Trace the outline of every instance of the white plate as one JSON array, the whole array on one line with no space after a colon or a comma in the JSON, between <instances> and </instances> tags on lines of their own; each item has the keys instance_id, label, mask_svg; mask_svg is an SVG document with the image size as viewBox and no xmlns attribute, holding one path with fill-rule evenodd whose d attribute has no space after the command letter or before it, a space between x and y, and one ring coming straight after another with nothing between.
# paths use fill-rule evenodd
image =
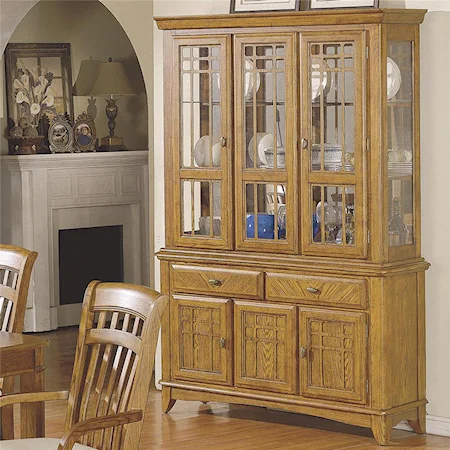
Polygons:
<instances>
[{"instance_id":1,"label":"white plate","mask_svg":"<svg viewBox=\"0 0 450 450\"><path fill-rule=\"evenodd\" d=\"M262 165L267 166L267 162L265 154L265 151L268 147L273 149L274 145L274 138L273 134L269 133L257 133L257 151L258 157L257 166L261 167ZM249 143L247 151L249 155L251 161L253 162L254 143L254 138L253 136Z\"/></svg>"},{"instance_id":2,"label":"white plate","mask_svg":"<svg viewBox=\"0 0 450 450\"><path fill-rule=\"evenodd\" d=\"M255 79L256 77L256 91L258 91L260 86L260 75L257 71L255 75L255 73L249 72L254 69L254 65L252 61L248 60L245 60L245 74L244 78L245 84L245 100L248 101L252 98Z\"/></svg>"},{"instance_id":3,"label":"white plate","mask_svg":"<svg viewBox=\"0 0 450 450\"><path fill-rule=\"evenodd\" d=\"M198 167L208 167L210 164L210 135L205 135L200 138L196 143L194 147L194 160ZM213 142L212 151L213 149L213 166L216 167L220 165L221 147L218 136L213 136L212 140Z\"/></svg>"},{"instance_id":4,"label":"white plate","mask_svg":"<svg viewBox=\"0 0 450 450\"><path fill-rule=\"evenodd\" d=\"M328 67L326 63L322 60L318 58L312 58L311 63L312 70L311 73L311 87L312 101L318 98L322 93L326 96L331 88L331 81L332 77L327 74L326 70ZM322 69L323 76L322 77L322 83L320 83L320 69Z\"/></svg>"},{"instance_id":5,"label":"white plate","mask_svg":"<svg viewBox=\"0 0 450 450\"><path fill-rule=\"evenodd\" d=\"M387 60L387 99L389 100L395 96L398 92L400 88L402 80L401 76L401 72L398 66L392 59L388 57Z\"/></svg>"}]
</instances>

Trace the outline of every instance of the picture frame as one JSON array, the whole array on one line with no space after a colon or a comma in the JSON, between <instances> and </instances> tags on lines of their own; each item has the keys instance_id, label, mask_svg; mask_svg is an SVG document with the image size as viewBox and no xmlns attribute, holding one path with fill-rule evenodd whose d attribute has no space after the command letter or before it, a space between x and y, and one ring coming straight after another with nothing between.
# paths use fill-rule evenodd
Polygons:
<instances>
[{"instance_id":1,"label":"picture frame","mask_svg":"<svg viewBox=\"0 0 450 450\"><path fill-rule=\"evenodd\" d=\"M40 135L48 136L49 123L59 114L67 114L73 123L74 113L72 90L72 77L70 43L44 43L40 44L16 43L9 43L6 47L4 55L5 59L5 68L8 128L10 129L14 126L21 126L19 123L22 118L22 124L31 125L37 128ZM48 142L44 142L44 147L49 151Z\"/></svg>"},{"instance_id":2,"label":"picture frame","mask_svg":"<svg viewBox=\"0 0 450 450\"><path fill-rule=\"evenodd\" d=\"M266 12L281 11L299 11L300 3L301 0L231 0L230 5L230 13Z\"/></svg>"},{"instance_id":3,"label":"picture frame","mask_svg":"<svg viewBox=\"0 0 450 450\"><path fill-rule=\"evenodd\" d=\"M48 137L49 145L51 153L71 153L74 151L73 142L74 135L73 130L68 118L65 114L58 114L52 121L48 133Z\"/></svg>"},{"instance_id":4,"label":"picture frame","mask_svg":"<svg viewBox=\"0 0 450 450\"><path fill-rule=\"evenodd\" d=\"M309 0L307 10L319 10L334 9L357 8L379 8L379 0Z\"/></svg>"},{"instance_id":5,"label":"picture frame","mask_svg":"<svg viewBox=\"0 0 450 450\"><path fill-rule=\"evenodd\" d=\"M74 137L74 146L75 152L87 152L96 151L96 130L94 121L90 117L86 112L84 112L78 116L75 122L73 127Z\"/></svg>"}]
</instances>

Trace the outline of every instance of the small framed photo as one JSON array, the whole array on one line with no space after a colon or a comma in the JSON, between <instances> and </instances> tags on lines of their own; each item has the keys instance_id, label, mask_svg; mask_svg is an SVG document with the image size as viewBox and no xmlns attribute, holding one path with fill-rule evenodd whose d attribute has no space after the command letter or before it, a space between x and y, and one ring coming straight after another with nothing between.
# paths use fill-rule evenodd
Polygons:
<instances>
[{"instance_id":1,"label":"small framed photo","mask_svg":"<svg viewBox=\"0 0 450 450\"><path fill-rule=\"evenodd\" d=\"M48 136L49 144L51 153L70 153L74 151L73 146L73 129L69 121L68 117L64 114L58 114L52 121L49 129Z\"/></svg>"},{"instance_id":2,"label":"small framed photo","mask_svg":"<svg viewBox=\"0 0 450 450\"><path fill-rule=\"evenodd\" d=\"M260 12L281 11L299 11L300 0L231 0L230 7L230 13Z\"/></svg>"},{"instance_id":3,"label":"small framed photo","mask_svg":"<svg viewBox=\"0 0 450 450\"><path fill-rule=\"evenodd\" d=\"M83 112L77 119L74 124L74 147L76 152L88 152L96 150L96 134L95 123L89 116L86 112Z\"/></svg>"},{"instance_id":4,"label":"small framed photo","mask_svg":"<svg viewBox=\"0 0 450 450\"><path fill-rule=\"evenodd\" d=\"M378 8L379 4L379 0L310 0L309 5L309 10L328 9L354 8Z\"/></svg>"}]
</instances>

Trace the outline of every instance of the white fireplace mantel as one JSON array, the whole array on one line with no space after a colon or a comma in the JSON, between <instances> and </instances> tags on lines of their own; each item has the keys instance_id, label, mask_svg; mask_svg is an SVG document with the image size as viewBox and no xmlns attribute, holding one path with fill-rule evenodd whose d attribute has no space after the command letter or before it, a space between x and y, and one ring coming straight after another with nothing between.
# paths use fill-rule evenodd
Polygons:
<instances>
[{"instance_id":1,"label":"white fireplace mantel","mask_svg":"<svg viewBox=\"0 0 450 450\"><path fill-rule=\"evenodd\" d=\"M42 331L57 328L58 324L70 324L66 315L74 313L59 306L58 231L64 229L117 225L123 225L124 269L124 281L149 285L148 223L148 151L126 151L126 152L4 156L0 157L1 193L1 242L21 246L38 252L30 287L25 322L25 331Z\"/></svg>"}]
</instances>

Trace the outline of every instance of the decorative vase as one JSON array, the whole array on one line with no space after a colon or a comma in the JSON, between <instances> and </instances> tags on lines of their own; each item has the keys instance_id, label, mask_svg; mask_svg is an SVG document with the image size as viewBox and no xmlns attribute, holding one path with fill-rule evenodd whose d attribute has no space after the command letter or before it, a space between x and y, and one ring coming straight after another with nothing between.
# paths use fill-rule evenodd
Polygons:
<instances>
[{"instance_id":1,"label":"decorative vase","mask_svg":"<svg viewBox=\"0 0 450 450\"><path fill-rule=\"evenodd\" d=\"M8 137L8 140L12 143L13 147L13 155L26 155L37 154L38 149L41 147L44 137L45 136L39 136L27 137Z\"/></svg>"}]
</instances>

